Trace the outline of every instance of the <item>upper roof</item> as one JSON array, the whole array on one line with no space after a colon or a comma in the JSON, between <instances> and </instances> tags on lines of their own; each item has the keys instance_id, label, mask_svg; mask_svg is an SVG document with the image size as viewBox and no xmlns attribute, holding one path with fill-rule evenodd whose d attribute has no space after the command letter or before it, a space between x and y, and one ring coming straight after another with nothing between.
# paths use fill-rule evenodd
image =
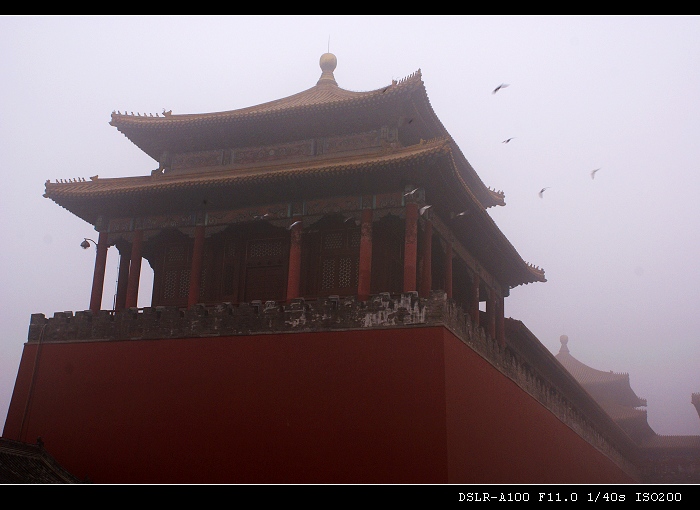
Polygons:
<instances>
[{"instance_id":1,"label":"upper roof","mask_svg":"<svg viewBox=\"0 0 700 510\"><path fill-rule=\"evenodd\" d=\"M366 93L340 89L333 74L338 59L328 52L320 57L321 75L314 87L284 98L241 109L213 113L193 114L135 115L113 111L110 122L132 142L160 163L159 169L140 177L73 179L57 182L47 181L45 196L95 226L102 219L198 211L205 202L209 211L248 206L260 195L269 203L310 200L331 194L355 195L396 191L408 184L425 188L425 197L444 218L469 210L454 228L467 249L486 264L507 286L546 281L543 270L524 261L485 210L492 206L505 205L504 194L485 185L433 111L419 70L406 78ZM177 168L172 161L187 161ZM278 150L284 157L275 157Z\"/></svg>"},{"instance_id":2,"label":"upper roof","mask_svg":"<svg viewBox=\"0 0 700 510\"><path fill-rule=\"evenodd\" d=\"M445 137L449 134L433 110L424 85L420 69L403 79L371 91L361 92L347 90L338 86L333 73L337 64L336 56L327 52L320 57L321 77L313 87L287 97L240 109L210 113L190 114L175 114L168 112L149 114L112 112L110 123L153 159L160 162L165 154L202 151L235 147L256 147L307 139L365 132L385 126L398 128L401 144L405 146L418 144L422 140ZM505 204L503 193L486 187L464 156L459 150L459 171L474 195L485 208Z\"/></svg>"},{"instance_id":3,"label":"upper roof","mask_svg":"<svg viewBox=\"0 0 700 510\"><path fill-rule=\"evenodd\" d=\"M646 400L637 396L631 387L628 373L618 373L601 371L584 364L571 355L567 345L568 337L563 334L560 338L561 346L559 353L555 357L574 377L580 384L590 391L592 389L597 400L603 399L619 406L631 408L646 406Z\"/></svg>"}]
</instances>

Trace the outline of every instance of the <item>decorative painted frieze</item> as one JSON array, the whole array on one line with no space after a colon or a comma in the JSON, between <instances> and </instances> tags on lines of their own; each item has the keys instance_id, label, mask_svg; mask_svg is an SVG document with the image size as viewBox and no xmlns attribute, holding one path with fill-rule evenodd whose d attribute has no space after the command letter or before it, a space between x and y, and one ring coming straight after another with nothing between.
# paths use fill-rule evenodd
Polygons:
<instances>
[{"instance_id":1,"label":"decorative painted frieze","mask_svg":"<svg viewBox=\"0 0 700 510\"><path fill-rule=\"evenodd\" d=\"M178 170L192 168L208 167L219 166L223 164L224 154L224 150L212 150L210 151L203 151L173 154L171 160L171 166L172 170Z\"/></svg>"}]
</instances>

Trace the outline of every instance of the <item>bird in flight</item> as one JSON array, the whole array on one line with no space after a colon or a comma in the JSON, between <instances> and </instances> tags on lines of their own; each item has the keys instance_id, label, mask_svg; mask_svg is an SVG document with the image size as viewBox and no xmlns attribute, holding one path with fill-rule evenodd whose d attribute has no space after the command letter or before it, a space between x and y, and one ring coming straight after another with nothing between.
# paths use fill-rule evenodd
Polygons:
<instances>
[{"instance_id":1,"label":"bird in flight","mask_svg":"<svg viewBox=\"0 0 700 510\"><path fill-rule=\"evenodd\" d=\"M462 217L460 216L464 216L469 212L466 210L459 213L453 213L451 214L451 218Z\"/></svg>"},{"instance_id":2,"label":"bird in flight","mask_svg":"<svg viewBox=\"0 0 700 510\"><path fill-rule=\"evenodd\" d=\"M422 215L430 208L433 206L431 205L425 205L419 209L419 214Z\"/></svg>"},{"instance_id":3,"label":"bird in flight","mask_svg":"<svg viewBox=\"0 0 700 510\"><path fill-rule=\"evenodd\" d=\"M270 216L270 213L265 213L261 215L255 215L252 217L256 220L262 220Z\"/></svg>"},{"instance_id":4,"label":"bird in flight","mask_svg":"<svg viewBox=\"0 0 700 510\"><path fill-rule=\"evenodd\" d=\"M501 89L509 86L509 84L508 84L503 83L498 86L492 91L492 94L496 94Z\"/></svg>"},{"instance_id":5,"label":"bird in flight","mask_svg":"<svg viewBox=\"0 0 700 510\"><path fill-rule=\"evenodd\" d=\"M301 220L297 220L287 227L286 226L287 230L290 230L297 225L302 223L302 221Z\"/></svg>"},{"instance_id":6,"label":"bird in flight","mask_svg":"<svg viewBox=\"0 0 700 510\"><path fill-rule=\"evenodd\" d=\"M416 188L408 192L404 193L404 195L402 196L406 197L414 195L419 189L420 188Z\"/></svg>"},{"instance_id":7,"label":"bird in flight","mask_svg":"<svg viewBox=\"0 0 700 510\"><path fill-rule=\"evenodd\" d=\"M592 170L590 174L591 175L591 179L594 179L595 177L596 172L597 172L601 169L599 168Z\"/></svg>"},{"instance_id":8,"label":"bird in flight","mask_svg":"<svg viewBox=\"0 0 700 510\"><path fill-rule=\"evenodd\" d=\"M512 137L510 138L509 138L503 141L502 143L506 144L510 142L511 140L515 138L516 137Z\"/></svg>"},{"instance_id":9,"label":"bird in flight","mask_svg":"<svg viewBox=\"0 0 700 510\"><path fill-rule=\"evenodd\" d=\"M541 189L538 194L541 199L543 196L544 191L547 189L549 189L549 187L545 187Z\"/></svg>"}]
</instances>

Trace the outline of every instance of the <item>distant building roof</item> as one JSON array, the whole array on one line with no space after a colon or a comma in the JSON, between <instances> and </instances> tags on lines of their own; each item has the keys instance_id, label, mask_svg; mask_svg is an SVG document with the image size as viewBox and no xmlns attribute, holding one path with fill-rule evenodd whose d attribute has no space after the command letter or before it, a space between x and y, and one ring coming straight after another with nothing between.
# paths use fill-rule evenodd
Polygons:
<instances>
[{"instance_id":1,"label":"distant building roof","mask_svg":"<svg viewBox=\"0 0 700 510\"><path fill-rule=\"evenodd\" d=\"M64 484L85 483L74 476L58 464L43 447L43 443L39 439L37 444L29 444L0 437L0 484Z\"/></svg>"},{"instance_id":2,"label":"distant building roof","mask_svg":"<svg viewBox=\"0 0 700 510\"><path fill-rule=\"evenodd\" d=\"M560 338L561 346L560 351L555 357L599 404L612 419L625 430L635 441L641 441L656 434L648 424L646 410L637 408L647 406L646 400L637 396L631 387L628 373L607 372L595 369L581 362L572 356L568 348L568 336L562 334Z\"/></svg>"}]
</instances>

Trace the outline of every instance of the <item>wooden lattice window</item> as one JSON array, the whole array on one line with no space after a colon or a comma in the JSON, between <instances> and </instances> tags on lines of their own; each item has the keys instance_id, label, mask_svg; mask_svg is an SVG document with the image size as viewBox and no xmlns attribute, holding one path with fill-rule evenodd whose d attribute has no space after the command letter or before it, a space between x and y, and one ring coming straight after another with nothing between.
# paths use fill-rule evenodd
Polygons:
<instances>
[{"instance_id":1,"label":"wooden lattice window","mask_svg":"<svg viewBox=\"0 0 700 510\"><path fill-rule=\"evenodd\" d=\"M284 238L268 238L264 239L252 239L247 242L246 253L245 285L244 296L244 301L260 300L265 301L270 300L283 301L286 295L288 240Z\"/></svg>"},{"instance_id":2,"label":"wooden lattice window","mask_svg":"<svg viewBox=\"0 0 700 510\"><path fill-rule=\"evenodd\" d=\"M171 306L185 306L188 300L192 259L191 254L192 246L190 240L183 239L182 241L166 243L163 248L159 276L153 275L159 279L159 292L153 304ZM207 294L211 270L209 269L206 255L204 264L203 262L200 284L199 300L204 302Z\"/></svg>"},{"instance_id":3,"label":"wooden lattice window","mask_svg":"<svg viewBox=\"0 0 700 510\"><path fill-rule=\"evenodd\" d=\"M189 247L183 243L169 244L165 246L163 269L162 303L168 305L177 305L186 304L189 290L190 260Z\"/></svg>"},{"instance_id":4,"label":"wooden lattice window","mask_svg":"<svg viewBox=\"0 0 700 510\"><path fill-rule=\"evenodd\" d=\"M359 228L348 229L327 231L321 233L319 274L318 278L319 294L324 295L336 294L341 295L356 295L359 278L359 260L360 232Z\"/></svg>"}]
</instances>

